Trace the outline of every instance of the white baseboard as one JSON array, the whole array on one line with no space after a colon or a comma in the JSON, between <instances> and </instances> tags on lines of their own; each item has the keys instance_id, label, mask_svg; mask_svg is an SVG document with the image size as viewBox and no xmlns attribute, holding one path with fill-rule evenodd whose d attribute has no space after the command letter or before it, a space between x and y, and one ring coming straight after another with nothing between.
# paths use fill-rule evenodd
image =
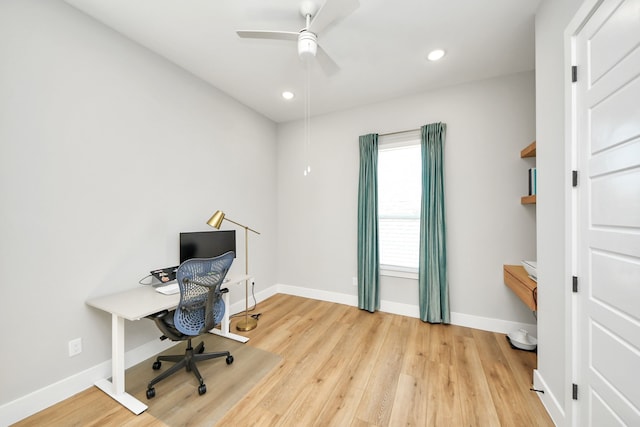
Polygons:
<instances>
[{"instance_id":1,"label":"white baseboard","mask_svg":"<svg viewBox=\"0 0 640 427\"><path fill-rule=\"evenodd\" d=\"M2 427L16 422L72 396L90 387L97 381L111 376L111 360L107 361L29 394L0 406L0 426ZM357 307L358 303L357 295L353 295L294 286L277 284L255 294L258 303L278 293L298 296ZM452 324L501 333L507 333L520 328L526 328L532 335L537 336L536 325L526 324L459 313L451 313ZM169 341L162 341L154 340L125 353L125 364L126 368L133 366L176 344ZM381 301L381 311L415 318L419 318L419 309L417 305L406 304L389 301ZM245 308L245 301L239 301L231 304L230 313L241 313ZM543 401L548 410L552 415L551 407ZM557 401L550 396L558 409Z\"/></svg>"},{"instance_id":2,"label":"white baseboard","mask_svg":"<svg viewBox=\"0 0 640 427\"><path fill-rule=\"evenodd\" d=\"M275 286L278 293L303 297L313 299L353 306L358 306L358 301L357 296L333 292L321 290L279 284Z\"/></svg>"},{"instance_id":3,"label":"white baseboard","mask_svg":"<svg viewBox=\"0 0 640 427\"><path fill-rule=\"evenodd\" d=\"M556 426L566 425L566 414L556 397L551 391L551 390L547 385L542 376L537 369L534 369L533 378L533 387L537 390L545 391L542 393L537 393L543 405L549 414Z\"/></svg>"},{"instance_id":4,"label":"white baseboard","mask_svg":"<svg viewBox=\"0 0 640 427\"><path fill-rule=\"evenodd\" d=\"M98 380L111 377L111 359L97 365L12 401L0 406L0 426L4 427L21 420L74 395L92 386ZM126 368L133 366L176 344L174 342L155 340L131 350L125 354L125 364Z\"/></svg>"},{"instance_id":5,"label":"white baseboard","mask_svg":"<svg viewBox=\"0 0 640 427\"><path fill-rule=\"evenodd\" d=\"M537 326L534 324L528 324L510 321L505 320L452 312L451 315L451 323L455 325L484 330L499 333L508 333L521 328L526 329L532 336L537 336ZM338 303L353 306L358 306L358 299L356 295L352 295L306 288L280 284L273 286L277 289L272 294L280 293ZM419 318L419 306L382 300L380 304L380 311L415 318Z\"/></svg>"},{"instance_id":6,"label":"white baseboard","mask_svg":"<svg viewBox=\"0 0 640 427\"><path fill-rule=\"evenodd\" d=\"M485 317L452 312L451 315L451 323L455 325L488 331L506 334L521 329L527 330L531 336L537 337L537 325L510 321L506 320Z\"/></svg>"}]
</instances>

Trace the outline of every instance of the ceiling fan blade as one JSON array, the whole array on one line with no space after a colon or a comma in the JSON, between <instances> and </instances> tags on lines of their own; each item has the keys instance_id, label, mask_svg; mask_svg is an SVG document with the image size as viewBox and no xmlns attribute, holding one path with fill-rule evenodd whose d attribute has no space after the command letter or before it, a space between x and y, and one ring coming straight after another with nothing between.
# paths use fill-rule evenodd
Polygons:
<instances>
[{"instance_id":1,"label":"ceiling fan blade","mask_svg":"<svg viewBox=\"0 0 640 427\"><path fill-rule=\"evenodd\" d=\"M299 36L298 32L271 31L252 31L238 30L237 33L239 37L244 38L270 39L284 40L288 40L297 41Z\"/></svg>"},{"instance_id":2,"label":"ceiling fan blade","mask_svg":"<svg viewBox=\"0 0 640 427\"><path fill-rule=\"evenodd\" d=\"M317 34L321 32L325 28L336 21L345 17L355 11L359 6L359 0L326 0L325 4L320 9L311 22L308 29L310 31Z\"/></svg>"},{"instance_id":3,"label":"ceiling fan blade","mask_svg":"<svg viewBox=\"0 0 640 427\"><path fill-rule=\"evenodd\" d=\"M316 55L316 59L318 63L323 70L325 74L331 76L338 72L340 68L336 62L331 58L321 46L318 46Z\"/></svg>"}]
</instances>

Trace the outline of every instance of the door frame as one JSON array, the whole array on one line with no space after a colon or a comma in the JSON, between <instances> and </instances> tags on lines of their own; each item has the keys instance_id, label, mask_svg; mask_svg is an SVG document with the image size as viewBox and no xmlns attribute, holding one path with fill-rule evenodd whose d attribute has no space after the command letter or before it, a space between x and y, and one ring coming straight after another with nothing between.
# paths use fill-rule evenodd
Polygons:
<instances>
[{"instance_id":1,"label":"door frame","mask_svg":"<svg viewBox=\"0 0 640 427\"><path fill-rule=\"evenodd\" d=\"M565 113L565 180L563 184L565 189L565 296L565 356L565 418L568 426L578 427L580 400L573 400L572 384L580 382L579 374L580 364L580 332L578 322L578 317L580 308L578 294L572 292L572 277L578 275L578 218L578 189L572 185L573 180L571 171L579 170L579 142L577 138L577 99L575 86L572 82L572 66L576 65L576 38L586 23L605 0L584 0L582 4L568 25L564 33ZM582 184L578 176L578 186ZM578 78L583 78L580 74L578 69Z\"/></svg>"},{"instance_id":2,"label":"door frame","mask_svg":"<svg viewBox=\"0 0 640 427\"><path fill-rule=\"evenodd\" d=\"M566 170L565 193L565 265L566 289L565 312L566 350L566 379L565 406L567 425L578 427L580 420L580 406L586 404L586 398L578 393L578 400L573 399L572 383L578 384L584 391L588 385L584 383L585 379L581 377L581 365L583 356L580 351L581 341L585 338L580 335L579 320L580 312L583 308L579 294L572 292L572 276L578 276L578 259L579 253L578 240L579 236L578 227L578 188L581 184L578 175L578 187L573 188L571 171L580 170L579 156L581 147L577 138L577 96L576 85L572 83L572 66L577 64L577 47L576 42L577 36L594 13L603 4L605 0L585 0L582 4L567 27L564 34L565 52L565 162ZM578 79L585 77L580 75L580 69L578 69Z\"/></svg>"}]
</instances>

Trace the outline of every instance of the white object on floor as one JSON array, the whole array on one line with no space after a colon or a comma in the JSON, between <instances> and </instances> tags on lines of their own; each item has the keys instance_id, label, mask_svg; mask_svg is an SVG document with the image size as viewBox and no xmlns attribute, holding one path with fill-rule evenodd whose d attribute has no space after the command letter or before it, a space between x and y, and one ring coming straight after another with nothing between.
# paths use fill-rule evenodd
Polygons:
<instances>
[{"instance_id":1,"label":"white object on floor","mask_svg":"<svg viewBox=\"0 0 640 427\"><path fill-rule=\"evenodd\" d=\"M529 335L525 329L519 329L516 331L507 334L512 344L516 347L525 350L534 350L537 345L537 339Z\"/></svg>"}]
</instances>

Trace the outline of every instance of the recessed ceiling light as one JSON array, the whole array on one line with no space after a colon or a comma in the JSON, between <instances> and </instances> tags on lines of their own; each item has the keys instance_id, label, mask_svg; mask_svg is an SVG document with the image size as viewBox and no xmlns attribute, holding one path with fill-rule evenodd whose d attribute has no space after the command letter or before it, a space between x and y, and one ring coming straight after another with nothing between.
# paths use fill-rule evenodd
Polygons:
<instances>
[{"instance_id":1,"label":"recessed ceiling light","mask_svg":"<svg viewBox=\"0 0 640 427\"><path fill-rule=\"evenodd\" d=\"M445 54L445 51L441 49L437 49L430 52L427 57L430 61L437 61L441 59Z\"/></svg>"},{"instance_id":2,"label":"recessed ceiling light","mask_svg":"<svg viewBox=\"0 0 640 427\"><path fill-rule=\"evenodd\" d=\"M283 93L282 91L282 97L286 100L290 100L294 98L294 94L292 92L288 91L284 91Z\"/></svg>"}]
</instances>

